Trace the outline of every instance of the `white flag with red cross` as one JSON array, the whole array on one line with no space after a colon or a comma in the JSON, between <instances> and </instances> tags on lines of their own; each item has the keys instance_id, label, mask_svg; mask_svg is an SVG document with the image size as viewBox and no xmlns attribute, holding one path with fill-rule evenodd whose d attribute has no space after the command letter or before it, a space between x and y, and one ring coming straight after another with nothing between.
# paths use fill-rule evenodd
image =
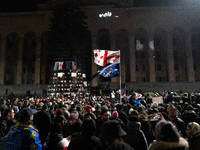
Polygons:
<instances>
[{"instance_id":1,"label":"white flag with red cross","mask_svg":"<svg viewBox=\"0 0 200 150\"><path fill-rule=\"evenodd\" d=\"M94 55L94 63L95 63L100 66L104 66L108 64L109 63L120 63L120 50L116 51L112 51L104 50L95 49L94 51L93 49Z\"/></svg>"},{"instance_id":2,"label":"white flag with red cross","mask_svg":"<svg viewBox=\"0 0 200 150\"><path fill-rule=\"evenodd\" d=\"M58 70L62 70L63 68L63 62L59 62L58 69Z\"/></svg>"}]
</instances>

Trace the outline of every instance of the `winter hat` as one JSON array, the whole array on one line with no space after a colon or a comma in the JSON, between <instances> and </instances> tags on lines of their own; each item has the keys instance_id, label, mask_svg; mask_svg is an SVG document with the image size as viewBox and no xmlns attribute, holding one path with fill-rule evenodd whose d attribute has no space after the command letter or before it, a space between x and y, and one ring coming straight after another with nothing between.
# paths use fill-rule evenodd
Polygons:
<instances>
[{"instance_id":1,"label":"winter hat","mask_svg":"<svg viewBox=\"0 0 200 150\"><path fill-rule=\"evenodd\" d=\"M123 130L119 121L117 120L109 120L111 121L107 121L103 124L102 129L102 131L99 137L102 140L112 140L118 137L122 137L126 135L127 133L123 131Z\"/></svg>"},{"instance_id":2,"label":"winter hat","mask_svg":"<svg viewBox=\"0 0 200 150\"><path fill-rule=\"evenodd\" d=\"M192 138L199 135L200 133L200 125L198 123L194 122L190 122L188 125L189 129L190 127L189 138Z\"/></svg>"},{"instance_id":3,"label":"winter hat","mask_svg":"<svg viewBox=\"0 0 200 150\"><path fill-rule=\"evenodd\" d=\"M110 105L110 102L108 101L106 101L106 104Z\"/></svg>"},{"instance_id":4,"label":"winter hat","mask_svg":"<svg viewBox=\"0 0 200 150\"><path fill-rule=\"evenodd\" d=\"M113 118L115 119L119 117L118 112L117 111L113 111L112 115L112 119Z\"/></svg>"},{"instance_id":5,"label":"winter hat","mask_svg":"<svg viewBox=\"0 0 200 150\"><path fill-rule=\"evenodd\" d=\"M194 110L193 106L189 105L187 106L187 110Z\"/></svg>"},{"instance_id":6,"label":"winter hat","mask_svg":"<svg viewBox=\"0 0 200 150\"><path fill-rule=\"evenodd\" d=\"M82 126L82 134L87 135L94 135L96 128L96 124L94 120L90 118L85 118L87 119L84 119Z\"/></svg>"},{"instance_id":7,"label":"winter hat","mask_svg":"<svg viewBox=\"0 0 200 150\"><path fill-rule=\"evenodd\" d=\"M103 105L101 109L103 110L104 109L108 109L108 106L104 105Z\"/></svg>"},{"instance_id":8,"label":"winter hat","mask_svg":"<svg viewBox=\"0 0 200 150\"><path fill-rule=\"evenodd\" d=\"M73 119L77 120L78 119L78 115L74 113L72 113L71 115L70 113L69 119Z\"/></svg>"},{"instance_id":9,"label":"winter hat","mask_svg":"<svg viewBox=\"0 0 200 150\"><path fill-rule=\"evenodd\" d=\"M60 109L59 108L56 112L56 115L63 115L63 111Z\"/></svg>"},{"instance_id":10,"label":"winter hat","mask_svg":"<svg viewBox=\"0 0 200 150\"><path fill-rule=\"evenodd\" d=\"M93 112L92 107L91 105L87 105L83 107L83 110L87 111L89 113Z\"/></svg>"},{"instance_id":11,"label":"winter hat","mask_svg":"<svg viewBox=\"0 0 200 150\"><path fill-rule=\"evenodd\" d=\"M15 113L16 114L19 110L18 106L13 106L13 109Z\"/></svg>"},{"instance_id":12,"label":"winter hat","mask_svg":"<svg viewBox=\"0 0 200 150\"><path fill-rule=\"evenodd\" d=\"M62 131L62 130L61 126L57 123L53 123L52 125L51 123L50 129L50 133L56 133L60 134Z\"/></svg>"},{"instance_id":13,"label":"winter hat","mask_svg":"<svg viewBox=\"0 0 200 150\"><path fill-rule=\"evenodd\" d=\"M139 118L136 116L134 115L130 117L129 120L129 121L134 122L139 122Z\"/></svg>"}]
</instances>

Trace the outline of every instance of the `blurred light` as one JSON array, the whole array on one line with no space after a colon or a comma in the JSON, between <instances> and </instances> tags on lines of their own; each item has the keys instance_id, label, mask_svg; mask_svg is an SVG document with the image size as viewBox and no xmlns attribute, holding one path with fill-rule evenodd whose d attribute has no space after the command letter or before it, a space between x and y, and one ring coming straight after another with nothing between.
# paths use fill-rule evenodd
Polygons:
<instances>
[{"instance_id":1,"label":"blurred light","mask_svg":"<svg viewBox=\"0 0 200 150\"><path fill-rule=\"evenodd\" d=\"M108 13L100 14L99 15L100 18L105 17L111 17L112 16L112 12L106 12Z\"/></svg>"}]
</instances>

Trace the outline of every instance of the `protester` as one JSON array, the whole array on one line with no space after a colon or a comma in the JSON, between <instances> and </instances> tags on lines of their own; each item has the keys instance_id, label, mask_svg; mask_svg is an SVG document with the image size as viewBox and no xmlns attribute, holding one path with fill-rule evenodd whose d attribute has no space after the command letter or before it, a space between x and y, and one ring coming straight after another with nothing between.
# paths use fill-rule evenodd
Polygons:
<instances>
[{"instance_id":1,"label":"protester","mask_svg":"<svg viewBox=\"0 0 200 150\"><path fill-rule=\"evenodd\" d=\"M103 109L100 114L100 118L98 118L95 120L96 124L96 132L95 134L98 138L99 136L100 135L103 124L104 122L105 124L105 122L110 120L110 113L108 109Z\"/></svg>"},{"instance_id":2,"label":"protester","mask_svg":"<svg viewBox=\"0 0 200 150\"><path fill-rule=\"evenodd\" d=\"M16 124L16 120L14 119L7 119L5 123L5 129L6 133L8 133L11 127ZM7 139L8 134L5 135L7 136L4 136L1 143L0 150L3 150L5 146Z\"/></svg>"},{"instance_id":3,"label":"protester","mask_svg":"<svg viewBox=\"0 0 200 150\"><path fill-rule=\"evenodd\" d=\"M83 124L77 121L78 119L78 115L74 113L72 113L71 115L70 113L69 120L68 122L67 122L63 128L63 137L67 137L68 140L72 140L71 139L76 137L79 135L80 135L81 129L81 125Z\"/></svg>"},{"instance_id":4,"label":"protester","mask_svg":"<svg viewBox=\"0 0 200 150\"><path fill-rule=\"evenodd\" d=\"M96 124L94 120L89 118L85 118L83 122L81 131L81 135L76 137L73 139L71 141L69 145L67 150L92 150L95 146L99 144L100 140L99 138L95 136Z\"/></svg>"},{"instance_id":5,"label":"protester","mask_svg":"<svg viewBox=\"0 0 200 150\"><path fill-rule=\"evenodd\" d=\"M141 124L139 121L139 118L137 116L133 116L131 117L130 117L129 121L126 126L126 130L127 134L124 139L124 142L128 143L128 144L136 150L146 150L148 147L147 141L145 136L141 129L140 130Z\"/></svg>"},{"instance_id":6,"label":"protester","mask_svg":"<svg viewBox=\"0 0 200 150\"><path fill-rule=\"evenodd\" d=\"M5 128L5 124L6 120L14 118L14 116L15 114L13 109L9 107L5 109L3 114L3 118L0 122L0 144L1 142L3 137L7 134Z\"/></svg>"},{"instance_id":7,"label":"protester","mask_svg":"<svg viewBox=\"0 0 200 150\"><path fill-rule=\"evenodd\" d=\"M187 141L183 138L181 137L176 128L171 122L168 122L164 120L162 120L158 122L155 129L155 135L156 141L152 142L148 148L148 150L189 150L189 145Z\"/></svg>"},{"instance_id":8,"label":"protester","mask_svg":"<svg viewBox=\"0 0 200 150\"><path fill-rule=\"evenodd\" d=\"M22 149L20 150L26 149L26 150L30 149L41 150L42 148L41 139L40 141L38 130L34 128L31 124L33 120L33 115L35 112L29 108L23 108L20 112L17 124L11 128L8 134L8 135L5 147L4 149L7 150Z\"/></svg>"},{"instance_id":9,"label":"protester","mask_svg":"<svg viewBox=\"0 0 200 150\"><path fill-rule=\"evenodd\" d=\"M170 119L171 122L175 125L178 130L178 132L182 135L180 136L185 137L186 135L186 131L185 133L186 129L184 121L177 116L177 111L175 110L177 110L175 106L172 104L170 104L167 109Z\"/></svg>"},{"instance_id":10,"label":"protester","mask_svg":"<svg viewBox=\"0 0 200 150\"><path fill-rule=\"evenodd\" d=\"M62 130L61 126L57 123L53 123L52 125L51 123L50 131L48 135L45 143L44 144L43 149L46 150L67 150L68 144L69 146L69 141L65 138L63 138L62 134Z\"/></svg>"},{"instance_id":11,"label":"protester","mask_svg":"<svg viewBox=\"0 0 200 150\"><path fill-rule=\"evenodd\" d=\"M200 146L200 125L198 123L194 122L190 122L187 126L187 130L186 130L189 142L189 146L190 150L199 150Z\"/></svg>"},{"instance_id":12,"label":"protester","mask_svg":"<svg viewBox=\"0 0 200 150\"><path fill-rule=\"evenodd\" d=\"M44 104L41 111L37 112L34 116L33 123L37 128L39 130L39 134L41 141L41 142L43 145L45 141L50 129L51 119L51 117L49 113L48 112L48 106L45 104Z\"/></svg>"},{"instance_id":13,"label":"protester","mask_svg":"<svg viewBox=\"0 0 200 150\"><path fill-rule=\"evenodd\" d=\"M105 150L107 147L116 142L123 142L123 138L126 134L121 127L120 123L118 122L120 121L114 120L110 120L106 122L105 122L102 127L102 131L100 135L100 138L101 142L92 150Z\"/></svg>"}]
</instances>

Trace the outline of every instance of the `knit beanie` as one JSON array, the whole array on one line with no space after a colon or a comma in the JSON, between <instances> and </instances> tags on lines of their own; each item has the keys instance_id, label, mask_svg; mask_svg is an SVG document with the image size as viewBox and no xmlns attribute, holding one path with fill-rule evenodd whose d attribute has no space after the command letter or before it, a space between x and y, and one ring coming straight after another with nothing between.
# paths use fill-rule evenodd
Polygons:
<instances>
[{"instance_id":1,"label":"knit beanie","mask_svg":"<svg viewBox=\"0 0 200 150\"><path fill-rule=\"evenodd\" d=\"M118 112L117 111L113 111L112 115L112 119L113 118L115 119L119 117Z\"/></svg>"},{"instance_id":2,"label":"knit beanie","mask_svg":"<svg viewBox=\"0 0 200 150\"><path fill-rule=\"evenodd\" d=\"M70 113L69 119L73 119L77 120L78 119L78 115L74 113L72 113L71 115Z\"/></svg>"}]
</instances>

